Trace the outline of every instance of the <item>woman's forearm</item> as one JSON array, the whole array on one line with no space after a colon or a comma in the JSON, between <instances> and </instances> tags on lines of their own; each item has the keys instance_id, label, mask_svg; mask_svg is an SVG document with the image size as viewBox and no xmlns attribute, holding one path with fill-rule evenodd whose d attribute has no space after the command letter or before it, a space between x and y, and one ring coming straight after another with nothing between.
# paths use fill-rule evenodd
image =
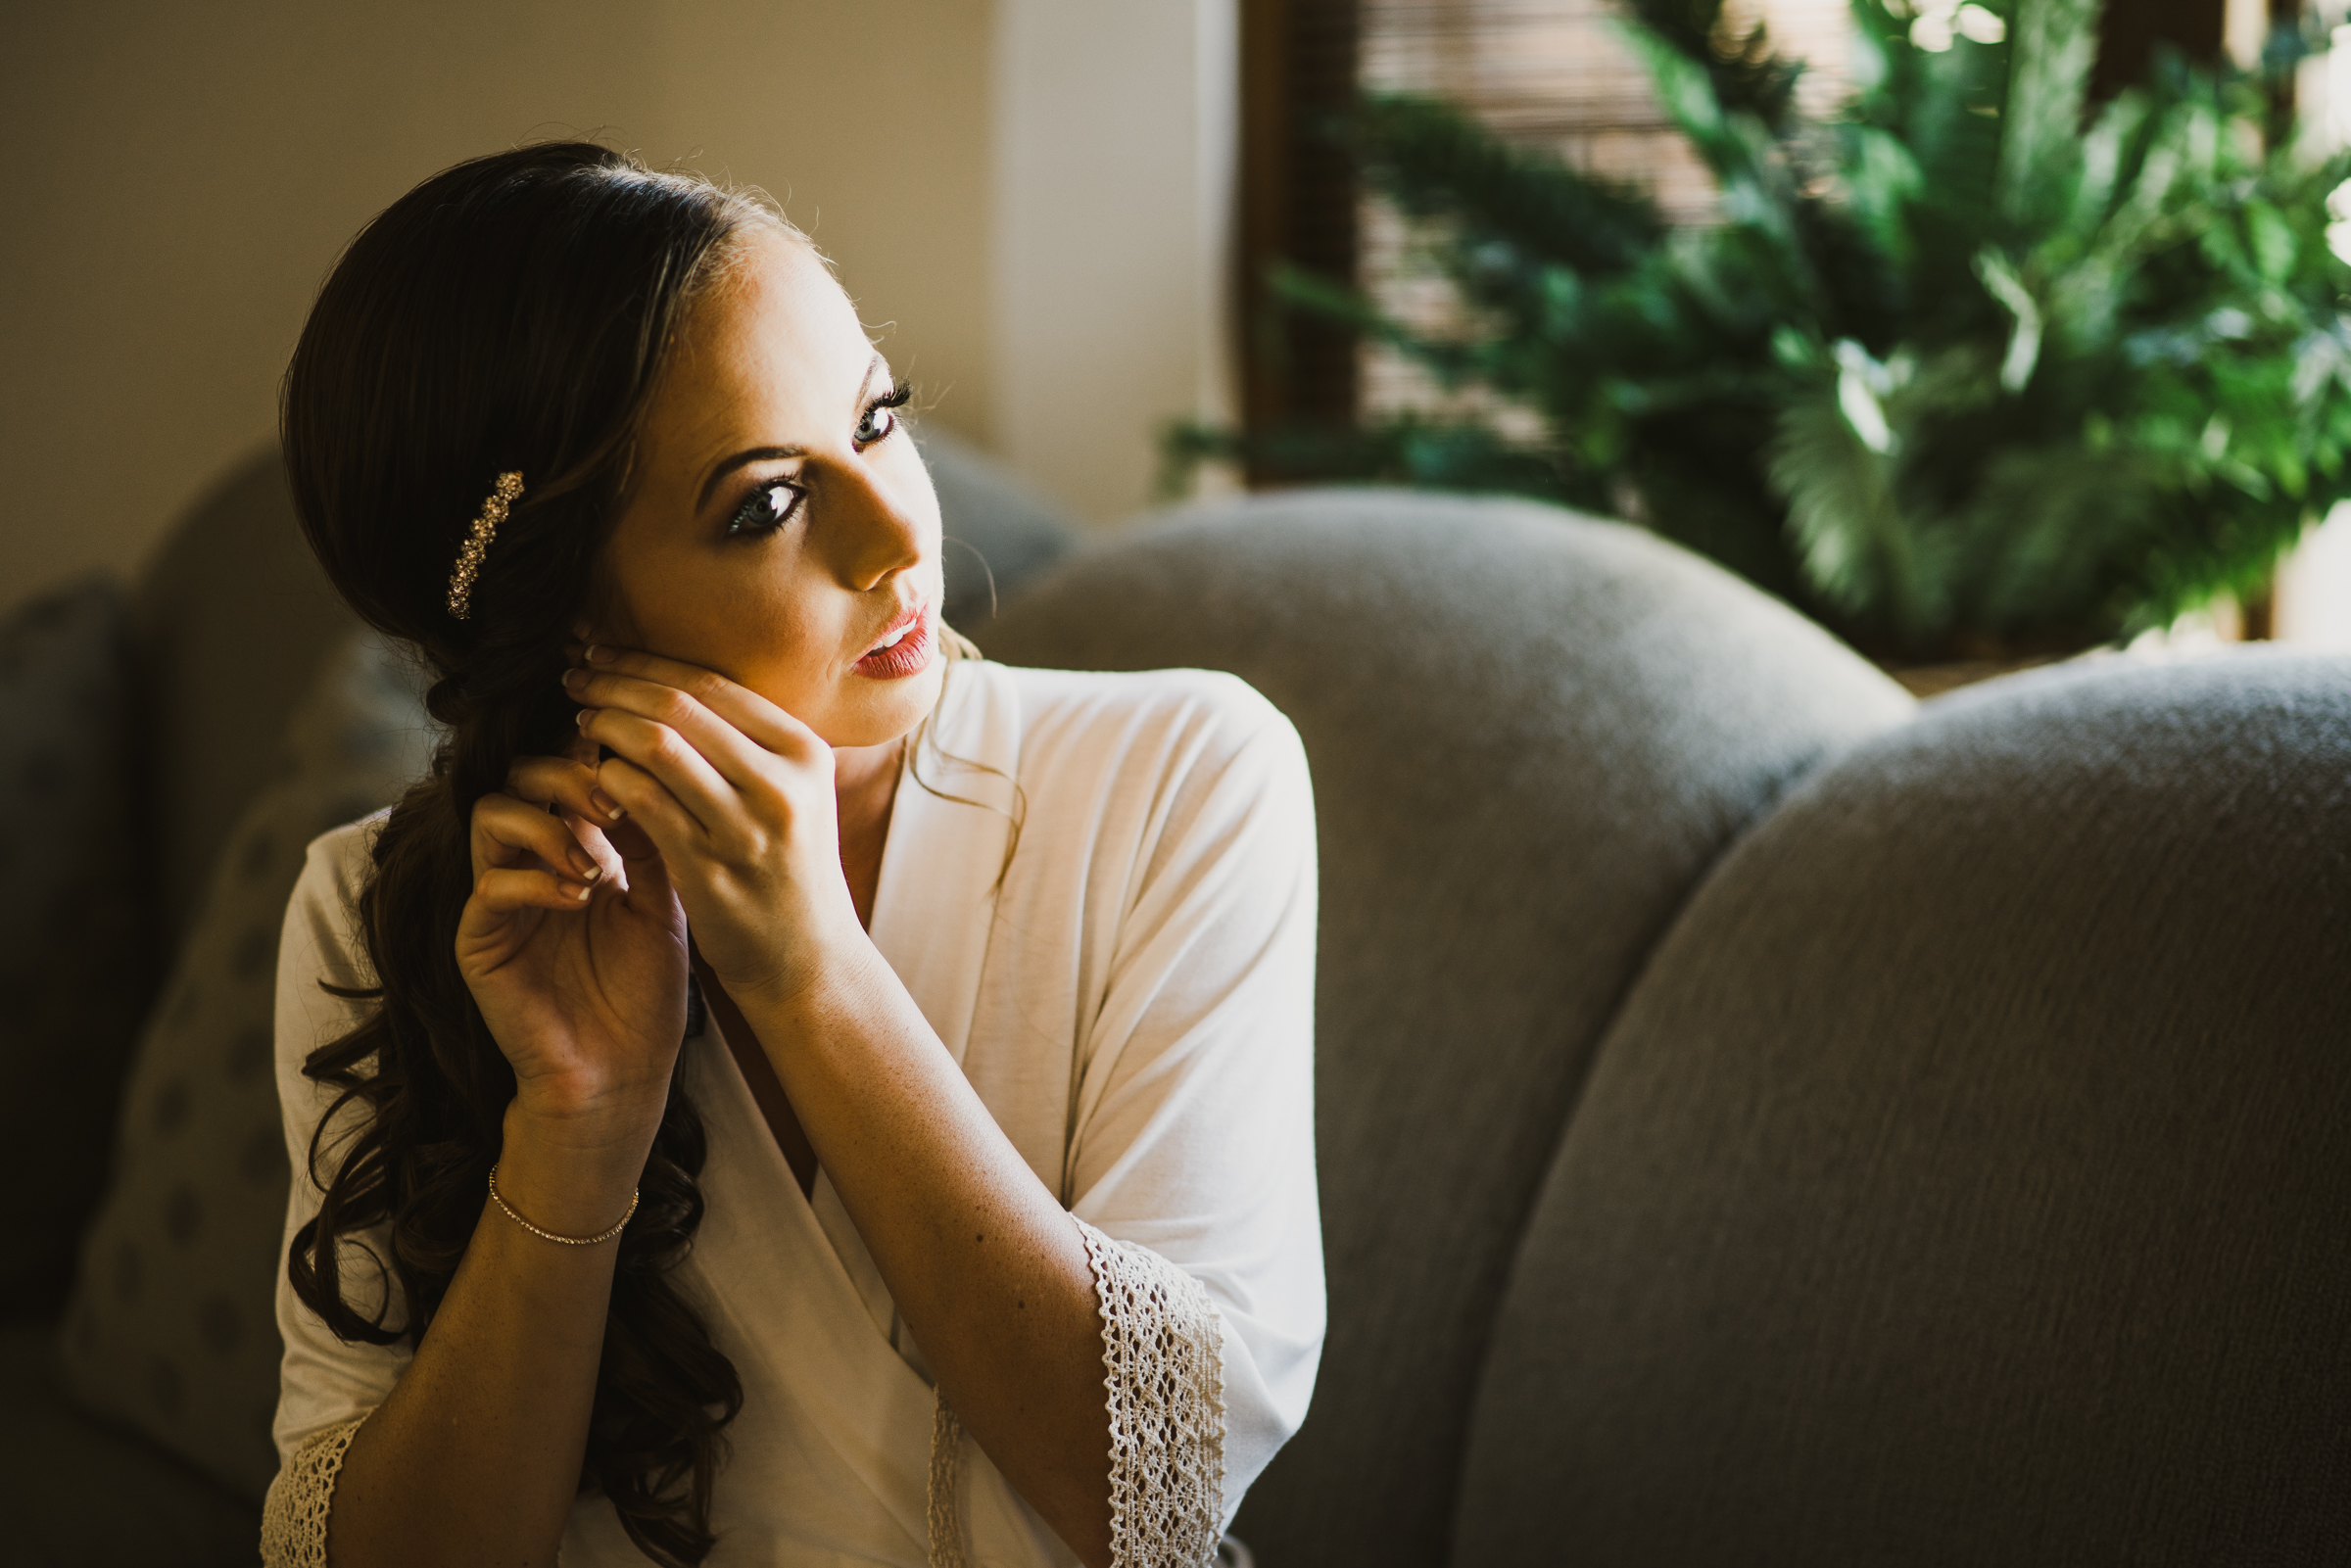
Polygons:
<instances>
[{"instance_id":1,"label":"woman's forearm","mask_svg":"<svg viewBox=\"0 0 2351 1568\"><path fill-rule=\"evenodd\" d=\"M328 1556L335 1568L376 1568L426 1562L552 1565L580 1479L618 1242L577 1247L549 1242L518 1227L485 1198L484 1214L412 1362L352 1442L336 1483L328 1525ZM600 1233L624 1212L650 1140L612 1147L509 1110L499 1168L500 1194L541 1228L575 1237Z\"/></svg>"},{"instance_id":2,"label":"woman's forearm","mask_svg":"<svg viewBox=\"0 0 2351 1568\"><path fill-rule=\"evenodd\" d=\"M1074 1222L1010 1143L877 950L867 946L827 968L821 981L789 998L736 997L956 1415L1002 1473L1084 1562L1099 1568L1110 1560L1109 1443L1100 1321L1088 1257Z\"/></svg>"}]
</instances>

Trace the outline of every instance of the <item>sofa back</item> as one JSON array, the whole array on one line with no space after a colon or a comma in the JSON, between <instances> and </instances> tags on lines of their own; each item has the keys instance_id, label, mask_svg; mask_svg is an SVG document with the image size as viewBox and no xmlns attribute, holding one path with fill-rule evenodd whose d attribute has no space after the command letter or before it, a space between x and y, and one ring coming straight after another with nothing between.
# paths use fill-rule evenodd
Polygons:
<instances>
[{"instance_id":1,"label":"sofa back","mask_svg":"<svg viewBox=\"0 0 2351 1568\"><path fill-rule=\"evenodd\" d=\"M279 736L331 645L356 625L300 536L282 464L273 444L235 466L170 533L136 584L131 607L134 649L146 707L142 792L152 833L159 952L167 963L187 935L187 924L233 823L265 783L279 755Z\"/></svg>"},{"instance_id":2,"label":"sofa back","mask_svg":"<svg viewBox=\"0 0 2351 1568\"><path fill-rule=\"evenodd\" d=\"M1596 1043L1657 939L1725 846L1820 761L1908 717L1911 701L1861 660L1785 607L1652 535L1528 503L1345 490L1260 498L1176 516L1080 556L1003 611L982 640L991 657L1074 669L1201 666L1239 673L1278 705L1300 730L1313 768L1321 860L1316 1108L1331 1322L1308 1423L1253 1490L1235 1528L1267 1563L1427 1568L1447 1550L1470 1407L1498 1298Z\"/></svg>"},{"instance_id":3,"label":"sofa back","mask_svg":"<svg viewBox=\"0 0 2351 1568\"><path fill-rule=\"evenodd\" d=\"M2338 1563L2351 1537L2351 659L2251 653L2166 668L2104 660L1949 696L1820 771L1727 858L1681 916L1609 1032L1529 1226L1485 1369L1452 1562L1463 1567L1570 1560L1600 1568L1825 1563Z\"/></svg>"}]
</instances>

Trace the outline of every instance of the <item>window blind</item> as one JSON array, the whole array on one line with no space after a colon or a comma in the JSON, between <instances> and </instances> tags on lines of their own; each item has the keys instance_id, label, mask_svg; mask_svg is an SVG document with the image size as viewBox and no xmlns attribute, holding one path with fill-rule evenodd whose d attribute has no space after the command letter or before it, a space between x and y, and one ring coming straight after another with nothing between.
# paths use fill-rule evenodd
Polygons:
<instances>
[{"instance_id":1,"label":"window blind","mask_svg":"<svg viewBox=\"0 0 2351 1568\"><path fill-rule=\"evenodd\" d=\"M1704 222L1717 197L1710 176L1670 121L1620 31L1621 8L1611 0L1361 0L1359 74L1365 89L1431 94L1462 106L1509 141L1554 153L1575 166L1645 189L1672 223ZM1847 0L1747 0L1726 8L1727 25L1739 34L1761 23L1781 53L1806 63L1802 97L1823 110L1833 103L1847 75ZM1409 234L1383 203L1366 200L1359 215L1360 277L1386 309L1428 330L1448 326L1451 293L1413 254ZM1443 397L1416 367L1384 349L1362 350L1360 398L1365 412L1378 414L1408 406L1463 408L1476 398Z\"/></svg>"}]
</instances>

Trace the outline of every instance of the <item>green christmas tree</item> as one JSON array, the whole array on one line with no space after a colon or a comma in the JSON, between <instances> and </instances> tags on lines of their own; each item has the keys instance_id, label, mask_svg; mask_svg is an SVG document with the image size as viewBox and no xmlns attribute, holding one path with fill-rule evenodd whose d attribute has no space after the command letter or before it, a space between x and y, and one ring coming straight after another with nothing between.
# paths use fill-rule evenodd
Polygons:
<instances>
[{"instance_id":1,"label":"green christmas tree","mask_svg":"<svg viewBox=\"0 0 2351 1568\"><path fill-rule=\"evenodd\" d=\"M1670 227L1644 194L1502 142L1460 110L1423 97L1374 96L1344 126L1369 188L1396 207L1459 297L1461 326L1429 333L1389 316L1355 289L1293 271L1275 280L1290 306L1344 322L1421 366L1440 388L1483 398L1342 429L1177 430L1169 440L1175 462L1239 457L1271 475L1527 494L1636 518L1791 598L1874 652L1916 659L2085 646L2167 624L2222 594L2257 591L2300 531L2351 490L2351 224L2337 226L2327 203L2351 174L2351 156L2313 157L2278 138L2262 77L2160 60L2151 81L2089 110L2098 0L1854 0L1857 80L1834 119L1808 117L1765 31L1730 32L1717 0L1631 0L1622 24L1666 112L1717 182L1717 219Z\"/></svg>"}]
</instances>

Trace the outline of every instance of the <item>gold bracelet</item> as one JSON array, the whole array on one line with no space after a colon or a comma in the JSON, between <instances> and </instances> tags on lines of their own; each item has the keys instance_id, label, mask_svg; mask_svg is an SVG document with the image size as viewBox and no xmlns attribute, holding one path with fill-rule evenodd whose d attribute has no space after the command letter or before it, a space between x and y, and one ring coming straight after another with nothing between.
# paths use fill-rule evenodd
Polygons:
<instances>
[{"instance_id":1,"label":"gold bracelet","mask_svg":"<svg viewBox=\"0 0 2351 1568\"><path fill-rule=\"evenodd\" d=\"M637 1211L639 1203L639 1191L633 1188L631 1203L619 1221L603 1232L588 1237L573 1237L556 1234L532 1224L507 1204L499 1192L496 1179L498 1165L494 1163L489 1172L488 1186L491 1199L505 1215L524 1230L547 1241L576 1247L597 1245L619 1237Z\"/></svg>"}]
</instances>

